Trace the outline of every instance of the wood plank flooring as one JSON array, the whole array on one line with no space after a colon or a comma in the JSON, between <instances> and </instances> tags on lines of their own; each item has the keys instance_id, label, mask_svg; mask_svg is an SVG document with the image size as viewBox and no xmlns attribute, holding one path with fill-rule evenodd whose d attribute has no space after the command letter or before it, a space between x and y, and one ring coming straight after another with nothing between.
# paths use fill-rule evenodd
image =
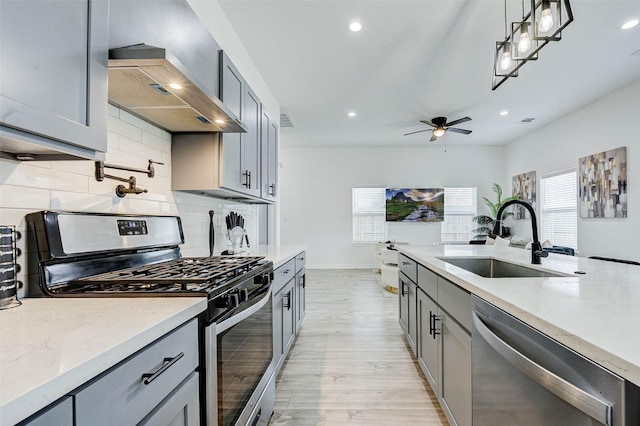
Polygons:
<instances>
[{"instance_id":1,"label":"wood plank flooring","mask_svg":"<svg viewBox=\"0 0 640 426\"><path fill-rule=\"evenodd\" d=\"M306 280L307 313L296 342L276 382L276 408L269 424L275 426L342 425L449 425L429 385L404 340L398 321L398 296L385 291L372 270L316 270L308 269Z\"/></svg>"}]
</instances>

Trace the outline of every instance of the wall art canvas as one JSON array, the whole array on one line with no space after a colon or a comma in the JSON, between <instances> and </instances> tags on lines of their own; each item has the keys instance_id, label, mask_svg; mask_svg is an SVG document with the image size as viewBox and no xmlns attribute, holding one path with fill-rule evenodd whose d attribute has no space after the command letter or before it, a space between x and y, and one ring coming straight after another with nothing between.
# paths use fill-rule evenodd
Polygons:
<instances>
[{"instance_id":1,"label":"wall art canvas","mask_svg":"<svg viewBox=\"0 0 640 426\"><path fill-rule=\"evenodd\" d=\"M386 188L386 222L440 222L444 220L444 188Z\"/></svg>"},{"instance_id":2,"label":"wall art canvas","mask_svg":"<svg viewBox=\"0 0 640 426\"><path fill-rule=\"evenodd\" d=\"M581 218L627 218L627 147L621 147L585 157L579 159L578 169L579 183L579 206Z\"/></svg>"},{"instance_id":3,"label":"wall art canvas","mask_svg":"<svg viewBox=\"0 0 640 426\"><path fill-rule=\"evenodd\" d=\"M520 200L530 203L535 210L536 204L536 199L537 195L536 190L536 174L535 170L530 172L520 174L512 177L512 195L516 195L520 197ZM514 219L524 219L528 217L528 212L523 206L514 206Z\"/></svg>"}]
</instances>

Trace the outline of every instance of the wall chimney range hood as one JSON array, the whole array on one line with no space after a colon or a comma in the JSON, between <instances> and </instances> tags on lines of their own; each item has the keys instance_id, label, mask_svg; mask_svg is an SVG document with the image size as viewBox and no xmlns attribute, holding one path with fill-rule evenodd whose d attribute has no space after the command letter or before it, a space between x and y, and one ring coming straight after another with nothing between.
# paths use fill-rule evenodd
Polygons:
<instances>
[{"instance_id":1,"label":"wall chimney range hood","mask_svg":"<svg viewBox=\"0 0 640 426\"><path fill-rule=\"evenodd\" d=\"M246 127L233 113L229 111L219 99L204 92L195 80L189 77L189 72L176 58L164 49L142 44L138 44L109 50L108 73L108 94L109 102L173 133L188 132L213 132L242 133L247 131Z\"/></svg>"}]
</instances>

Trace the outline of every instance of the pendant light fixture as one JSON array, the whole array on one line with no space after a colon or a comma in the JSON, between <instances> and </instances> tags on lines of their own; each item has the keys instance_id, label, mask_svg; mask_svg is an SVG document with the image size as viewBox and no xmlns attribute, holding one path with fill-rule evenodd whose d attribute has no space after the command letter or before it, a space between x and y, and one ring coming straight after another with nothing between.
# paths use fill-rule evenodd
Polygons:
<instances>
[{"instance_id":1,"label":"pendant light fixture","mask_svg":"<svg viewBox=\"0 0 640 426\"><path fill-rule=\"evenodd\" d=\"M504 0L504 31L505 37L504 41L500 41L496 42L496 47L494 57L494 68L493 89L497 88L500 84L510 77L516 77L519 66L519 62L512 57L511 44L512 46L511 36L507 30L507 2Z\"/></svg>"},{"instance_id":2,"label":"pendant light fixture","mask_svg":"<svg viewBox=\"0 0 640 426\"><path fill-rule=\"evenodd\" d=\"M561 32L574 20L569 0L530 0L530 10L525 14L525 1L522 0L522 21L511 22L511 32L507 36L507 5L505 0L504 4L505 34L505 40L496 42L494 57L494 69L492 90L496 89L510 77L518 77L518 71L526 62L538 59L538 52L551 41L561 41Z\"/></svg>"}]
</instances>

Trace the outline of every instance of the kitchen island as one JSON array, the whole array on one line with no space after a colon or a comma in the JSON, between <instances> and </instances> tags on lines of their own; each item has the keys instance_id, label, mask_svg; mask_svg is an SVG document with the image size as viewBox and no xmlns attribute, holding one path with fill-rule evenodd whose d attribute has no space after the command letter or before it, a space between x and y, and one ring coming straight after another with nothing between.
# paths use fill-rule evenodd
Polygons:
<instances>
[{"instance_id":1,"label":"kitchen island","mask_svg":"<svg viewBox=\"0 0 640 426\"><path fill-rule=\"evenodd\" d=\"M507 247L450 245L446 246L398 246L400 252L467 291L478 296L593 361L636 385L640 385L640 302L640 267L636 266L555 254L543 259L541 265L531 265L531 251ZM526 266L566 275L558 277L530 278L485 278L441 260L442 257L491 257Z\"/></svg>"}]
</instances>

